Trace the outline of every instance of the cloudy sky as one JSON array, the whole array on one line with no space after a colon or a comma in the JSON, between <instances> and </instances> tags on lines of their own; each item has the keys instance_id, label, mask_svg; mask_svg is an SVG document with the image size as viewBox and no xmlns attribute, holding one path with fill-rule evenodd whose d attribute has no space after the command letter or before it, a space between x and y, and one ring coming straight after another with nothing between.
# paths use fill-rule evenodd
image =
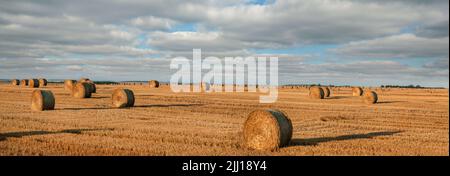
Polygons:
<instances>
[{"instance_id":1,"label":"cloudy sky","mask_svg":"<svg viewBox=\"0 0 450 176\"><path fill-rule=\"evenodd\" d=\"M0 78L6 79L15 78L45 77L51 79L77 78L84 76L96 80L144 80L155 79L167 81L176 70L169 70L170 59L176 56L189 56L194 48L201 48L204 56L247 56L270 55L279 57L279 76L280 84L300 83L315 83L345 85L349 84L371 85L394 84L398 85L419 84L425 86L449 86L449 0L304 0L300 1L280 0L257 1L253 0L182 0L82 0L72 1L50 0L0 0Z\"/></svg>"}]
</instances>

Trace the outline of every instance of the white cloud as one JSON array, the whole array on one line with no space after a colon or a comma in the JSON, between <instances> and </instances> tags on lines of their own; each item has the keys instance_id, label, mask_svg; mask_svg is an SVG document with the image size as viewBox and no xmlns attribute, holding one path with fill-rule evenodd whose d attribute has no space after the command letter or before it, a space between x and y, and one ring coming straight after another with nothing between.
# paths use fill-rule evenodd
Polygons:
<instances>
[{"instance_id":1,"label":"white cloud","mask_svg":"<svg viewBox=\"0 0 450 176\"><path fill-rule=\"evenodd\" d=\"M0 8L0 66L3 77L18 75L30 77L39 74L54 77L64 77L79 76L84 73L94 77L105 79L144 79L152 73L162 79L168 76L167 59L174 56L192 56L192 48L201 48L205 56L243 56L256 55L255 51L262 49L270 50L300 48L297 54L275 52L280 58L280 73L285 79L295 81L307 80L351 82L355 74L361 77L360 82L371 80L375 83L392 78L434 84L448 81L448 31L448 1L444 0L421 1L417 0L396 0L392 1L378 0L312 0L304 1L284 0L272 1L265 5L254 5L245 0L220 1L216 0L188 0L184 1L170 0L98 0L94 2L90 0L66 1L51 0L39 1L23 0L25 1L2 1ZM326 63L327 59L319 53L303 53L301 45L333 44L339 47L332 53L328 53L336 63ZM418 57L433 57L425 65L399 64L397 58L415 58ZM195 26L194 31L177 31L178 26ZM372 60L366 63L367 57L383 58L384 61ZM353 59L342 62L342 57L353 56ZM67 69L72 69L71 75L66 73ZM401 63L407 63L408 59L403 59ZM309 64L311 59L318 61ZM406 31L415 34L404 34ZM145 60L158 56L162 57Z\"/></svg>"},{"instance_id":2,"label":"white cloud","mask_svg":"<svg viewBox=\"0 0 450 176\"><path fill-rule=\"evenodd\" d=\"M84 70L81 66L77 65L71 65L67 66L67 69L71 71L83 71Z\"/></svg>"},{"instance_id":3,"label":"white cloud","mask_svg":"<svg viewBox=\"0 0 450 176\"><path fill-rule=\"evenodd\" d=\"M409 8L403 8L402 4L394 4L372 3L356 1L314 0L312 1L277 1L273 4L266 6L256 6L258 5L217 8L211 8L207 9L208 24L224 32L227 37L246 41L271 42L288 45L299 44L336 43L343 43L351 41L374 38L399 33L405 26L421 20L435 18L446 18L441 13L429 10L427 6L412 6Z\"/></svg>"},{"instance_id":4,"label":"white cloud","mask_svg":"<svg viewBox=\"0 0 450 176\"><path fill-rule=\"evenodd\" d=\"M434 69L443 70L447 70L447 74L448 73L449 67L449 58L439 58L441 59L434 60L425 64L424 65L425 68Z\"/></svg>"},{"instance_id":5,"label":"white cloud","mask_svg":"<svg viewBox=\"0 0 450 176\"><path fill-rule=\"evenodd\" d=\"M115 30L111 30L110 32L111 36L117 38L127 40L131 40L135 37L134 35L130 33L125 31Z\"/></svg>"},{"instance_id":6,"label":"white cloud","mask_svg":"<svg viewBox=\"0 0 450 176\"><path fill-rule=\"evenodd\" d=\"M449 53L449 37L439 38L428 38L418 37L413 34L401 34L392 36L362 41L352 42L332 51L344 56L357 56L377 58L411 58L422 57L426 58L433 57L448 57Z\"/></svg>"},{"instance_id":7,"label":"white cloud","mask_svg":"<svg viewBox=\"0 0 450 176\"><path fill-rule=\"evenodd\" d=\"M245 48L245 44L237 40L231 40L223 37L223 34L219 32L152 32L150 35L151 37L148 42L149 45L165 51L185 51L192 52L192 48L200 48L206 51L212 52L215 51L227 51L240 50Z\"/></svg>"},{"instance_id":8,"label":"white cloud","mask_svg":"<svg viewBox=\"0 0 450 176\"><path fill-rule=\"evenodd\" d=\"M145 17L139 17L132 19L130 23L135 26L136 26L145 30L168 30L172 28L173 26L177 24L174 20L169 19L165 18L160 18L152 16L149 16Z\"/></svg>"}]
</instances>

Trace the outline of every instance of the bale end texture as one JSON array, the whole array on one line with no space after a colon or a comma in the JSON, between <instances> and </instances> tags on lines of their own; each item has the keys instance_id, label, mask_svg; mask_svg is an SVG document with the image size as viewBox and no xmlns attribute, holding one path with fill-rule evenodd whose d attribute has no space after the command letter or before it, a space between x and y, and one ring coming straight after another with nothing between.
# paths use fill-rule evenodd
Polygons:
<instances>
[{"instance_id":1,"label":"bale end texture","mask_svg":"<svg viewBox=\"0 0 450 176\"><path fill-rule=\"evenodd\" d=\"M275 150L281 147L288 145L292 137L292 124L290 120L282 111L276 110L268 109L270 110L257 110L250 113L244 125L243 133L244 137L244 145L248 148L256 150Z\"/></svg>"}]
</instances>

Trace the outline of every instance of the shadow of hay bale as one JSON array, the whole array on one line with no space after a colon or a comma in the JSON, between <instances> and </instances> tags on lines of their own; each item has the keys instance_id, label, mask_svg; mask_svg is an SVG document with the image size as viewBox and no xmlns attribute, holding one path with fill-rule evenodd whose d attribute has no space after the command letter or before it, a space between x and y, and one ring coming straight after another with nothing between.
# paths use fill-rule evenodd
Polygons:
<instances>
[{"instance_id":1,"label":"shadow of hay bale","mask_svg":"<svg viewBox=\"0 0 450 176\"><path fill-rule=\"evenodd\" d=\"M6 139L9 138L13 138L11 137L18 138L29 136L39 135L58 134L65 134L63 133L70 134L82 134L82 132L95 131L114 130L113 128L106 128L104 129L69 129L57 131L45 131L41 130L37 131L24 131L14 132L4 133L0 133L0 141L8 140Z\"/></svg>"},{"instance_id":2,"label":"shadow of hay bale","mask_svg":"<svg viewBox=\"0 0 450 176\"><path fill-rule=\"evenodd\" d=\"M347 140L364 139L368 139L379 136L391 136L402 132L404 131L383 131L381 132L374 132L363 134L357 134L345 135L333 137L310 138L306 139L295 139L291 140L290 146L303 146L314 145L314 146L324 142L340 141Z\"/></svg>"}]
</instances>

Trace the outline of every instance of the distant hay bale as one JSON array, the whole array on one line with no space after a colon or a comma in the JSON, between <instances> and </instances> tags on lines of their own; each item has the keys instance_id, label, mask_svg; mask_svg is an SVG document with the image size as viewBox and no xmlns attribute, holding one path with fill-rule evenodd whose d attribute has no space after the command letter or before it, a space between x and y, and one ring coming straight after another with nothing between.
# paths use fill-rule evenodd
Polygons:
<instances>
[{"instance_id":1,"label":"distant hay bale","mask_svg":"<svg viewBox=\"0 0 450 176\"><path fill-rule=\"evenodd\" d=\"M309 93L310 98L315 99L323 99L325 94L323 89L322 88L317 86L314 86L310 88Z\"/></svg>"},{"instance_id":2,"label":"distant hay bale","mask_svg":"<svg viewBox=\"0 0 450 176\"><path fill-rule=\"evenodd\" d=\"M377 103L378 99L378 96L376 92L368 90L369 91L365 91L364 95L364 99L363 97L365 103L368 104L373 104Z\"/></svg>"},{"instance_id":3,"label":"distant hay bale","mask_svg":"<svg viewBox=\"0 0 450 176\"><path fill-rule=\"evenodd\" d=\"M64 89L67 91L72 91L73 87L75 86L76 82L75 80L65 80L64 83Z\"/></svg>"},{"instance_id":4,"label":"distant hay bale","mask_svg":"<svg viewBox=\"0 0 450 176\"><path fill-rule=\"evenodd\" d=\"M29 80L25 79L23 79L22 81L21 79L20 85L23 87L27 87L29 83Z\"/></svg>"},{"instance_id":5,"label":"distant hay bale","mask_svg":"<svg viewBox=\"0 0 450 176\"><path fill-rule=\"evenodd\" d=\"M331 92L329 88L330 87L324 87L322 88L324 92L324 97L330 97L331 96Z\"/></svg>"},{"instance_id":6,"label":"distant hay bale","mask_svg":"<svg viewBox=\"0 0 450 176\"><path fill-rule=\"evenodd\" d=\"M52 92L48 90L34 90L32 94L32 98L31 109L34 111L40 111L49 110L53 110L55 106L55 98Z\"/></svg>"},{"instance_id":7,"label":"distant hay bale","mask_svg":"<svg viewBox=\"0 0 450 176\"><path fill-rule=\"evenodd\" d=\"M18 79L14 79L12 80L11 81L11 85L16 86L20 84L20 81Z\"/></svg>"},{"instance_id":8,"label":"distant hay bale","mask_svg":"<svg viewBox=\"0 0 450 176\"><path fill-rule=\"evenodd\" d=\"M202 82L200 86L201 86L201 91L206 91L204 92L210 91L211 87L211 84L209 83Z\"/></svg>"},{"instance_id":9,"label":"distant hay bale","mask_svg":"<svg viewBox=\"0 0 450 176\"><path fill-rule=\"evenodd\" d=\"M72 92L72 96L76 98L90 98L92 94L91 90L91 86L86 82L81 82L83 83L78 83L73 87Z\"/></svg>"},{"instance_id":10,"label":"distant hay bale","mask_svg":"<svg viewBox=\"0 0 450 176\"><path fill-rule=\"evenodd\" d=\"M28 86L31 88L38 88L39 86L39 80L37 79L30 79L28 83Z\"/></svg>"},{"instance_id":11,"label":"distant hay bale","mask_svg":"<svg viewBox=\"0 0 450 176\"><path fill-rule=\"evenodd\" d=\"M353 96L362 96L363 92L363 89L360 87L354 87L353 86L352 91Z\"/></svg>"},{"instance_id":12,"label":"distant hay bale","mask_svg":"<svg viewBox=\"0 0 450 176\"><path fill-rule=\"evenodd\" d=\"M46 79L42 78L40 79L39 80L39 87L42 87L47 86L48 82Z\"/></svg>"},{"instance_id":13,"label":"distant hay bale","mask_svg":"<svg viewBox=\"0 0 450 176\"><path fill-rule=\"evenodd\" d=\"M152 88L158 88L160 85L159 81L155 80L150 80L149 82L149 86Z\"/></svg>"},{"instance_id":14,"label":"distant hay bale","mask_svg":"<svg viewBox=\"0 0 450 176\"><path fill-rule=\"evenodd\" d=\"M244 141L244 145L248 148L258 150L274 150L284 146L288 145L292 137L292 132L293 128L290 120L282 111L276 110L268 109L270 110L256 110L250 113L244 125L243 133Z\"/></svg>"},{"instance_id":15,"label":"distant hay bale","mask_svg":"<svg viewBox=\"0 0 450 176\"><path fill-rule=\"evenodd\" d=\"M135 102L134 92L128 89L120 89L120 88L115 90L114 91L112 95L112 106L116 108L133 107Z\"/></svg>"}]
</instances>

